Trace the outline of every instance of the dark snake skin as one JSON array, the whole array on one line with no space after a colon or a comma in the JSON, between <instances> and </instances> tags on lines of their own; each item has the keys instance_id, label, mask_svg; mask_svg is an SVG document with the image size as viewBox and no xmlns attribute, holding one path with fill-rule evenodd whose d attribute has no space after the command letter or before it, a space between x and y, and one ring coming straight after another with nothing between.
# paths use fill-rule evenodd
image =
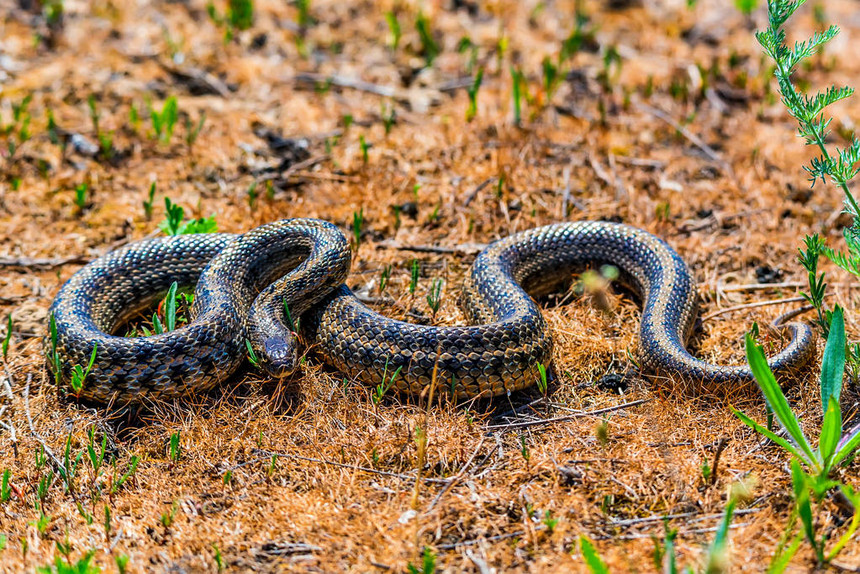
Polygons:
<instances>
[{"instance_id":1,"label":"dark snake skin","mask_svg":"<svg viewBox=\"0 0 860 574\"><path fill-rule=\"evenodd\" d=\"M281 301L285 297L294 317L308 310L303 319L308 340L327 362L350 376L370 384L389 383L398 390L414 394L424 393L435 377L437 387L460 398L498 395L530 386L539 379L538 364L549 365L553 343L540 310L532 297L551 292L586 265L613 264L644 302L640 330L640 358L643 371L685 378L710 386L753 380L748 367L719 366L696 358L684 348L697 314L695 286L689 269L677 253L658 237L630 226L604 222L561 223L525 231L493 243L477 257L464 283L461 303L471 326L420 326L383 317L362 304L343 283L349 266L349 249L344 238L331 223L297 219L272 223L240 236L213 234L150 240L130 245L84 267L62 288L53 305L66 378L71 364L86 364L94 344L98 343L97 361L81 395L86 399L127 402L147 397L169 397L210 389L231 374L244 359L244 340L247 336L271 373L280 377L295 369L295 346L291 331L285 327ZM192 285L199 275L191 323L172 332L144 339L109 336L134 310L150 305L173 281ZM814 352L812 331L805 323L786 324L793 337L789 345L768 362L776 372L801 368ZM295 269L269 287L265 287L296 265Z\"/></svg>"}]
</instances>

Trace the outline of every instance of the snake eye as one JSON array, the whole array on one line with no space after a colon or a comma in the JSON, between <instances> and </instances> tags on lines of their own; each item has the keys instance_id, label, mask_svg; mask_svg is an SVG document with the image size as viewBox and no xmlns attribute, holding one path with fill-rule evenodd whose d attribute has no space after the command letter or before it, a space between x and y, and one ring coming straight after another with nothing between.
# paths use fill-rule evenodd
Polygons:
<instances>
[{"instance_id":1,"label":"snake eye","mask_svg":"<svg viewBox=\"0 0 860 574\"><path fill-rule=\"evenodd\" d=\"M263 365L266 371L274 378L282 378L290 375L295 371L298 366L298 354L295 339L292 335L283 337L279 336L267 338L263 346Z\"/></svg>"}]
</instances>

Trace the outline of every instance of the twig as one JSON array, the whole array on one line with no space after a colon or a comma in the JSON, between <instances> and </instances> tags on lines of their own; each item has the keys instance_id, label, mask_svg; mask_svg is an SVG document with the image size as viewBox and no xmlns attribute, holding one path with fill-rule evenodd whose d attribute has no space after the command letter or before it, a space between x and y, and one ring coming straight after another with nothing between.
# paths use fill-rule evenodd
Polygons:
<instances>
[{"instance_id":1,"label":"twig","mask_svg":"<svg viewBox=\"0 0 860 574\"><path fill-rule=\"evenodd\" d=\"M632 519L616 520L610 519L611 526L630 526L655 522L662 522L665 520L670 520L695 517L695 521L707 520L724 517L723 513L703 515L698 515L698 512L683 513L668 515L656 515L645 517ZM739 509L734 512L735 515L744 515L759 512L761 508L748 508L746 509Z\"/></svg>"},{"instance_id":2,"label":"twig","mask_svg":"<svg viewBox=\"0 0 860 574\"><path fill-rule=\"evenodd\" d=\"M662 120L671 126L697 147L710 159L720 164L726 171L728 175L733 177L734 173L730 164L725 160L712 148L697 136L684 127L663 111L643 103L635 102L634 106L638 109Z\"/></svg>"},{"instance_id":3,"label":"twig","mask_svg":"<svg viewBox=\"0 0 860 574\"><path fill-rule=\"evenodd\" d=\"M744 304L715 311L701 318L702 323L717 316L735 311L766 306L799 302L807 301L804 297L800 296L799 297L795 297Z\"/></svg>"},{"instance_id":4,"label":"twig","mask_svg":"<svg viewBox=\"0 0 860 574\"><path fill-rule=\"evenodd\" d=\"M728 444L729 439L724 437L717 442L715 449L714 457L712 466L711 471L709 483L712 485L716 482L719 460L722 453Z\"/></svg>"},{"instance_id":5,"label":"twig","mask_svg":"<svg viewBox=\"0 0 860 574\"><path fill-rule=\"evenodd\" d=\"M282 458L299 460L324 464L341 468L356 470L373 474L397 478L407 480L415 480L415 476L404 474L378 470L362 466L346 464L328 460L302 456L289 453L283 453L258 449L253 449L253 452L264 454L268 458L274 455ZM429 483L448 484L452 479L443 479L423 477L422 480ZM257 462L267 460L264 458L260 458Z\"/></svg>"},{"instance_id":6,"label":"twig","mask_svg":"<svg viewBox=\"0 0 860 574\"><path fill-rule=\"evenodd\" d=\"M377 247L408 251L445 254L474 255L486 248L487 244L471 243L460 244L453 247L428 245L409 245L390 240L385 240L377 243Z\"/></svg>"},{"instance_id":7,"label":"twig","mask_svg":"<svg viewBox=\"0 0 860 574\"><path fill-rule=\"evenodd\" d=\"M450 550L465 546L469 546L477 544L481 542L491 542L521 537L528 533L525 531L518 531L512 533L502 534L489 537L484 537L476 539L471 539L453 543L437 545L436 548L440 550ZM534 531L540 531L546 529L546 525L540 524L535 526Z\"/></svg>"},{"instance_id":8,"label":"twig","mask_svg":"<svg viewBox=\"0 0 860 574\"><path fill-rule=\"evenodd\" d=\"M485 180L475 187L473 191L465 198L463 203L464 207L469 205L476 197L478 193L484 189L489 185L495 181L496 181L496 177L490 177Z\"/></svg>"},{"instance_id":9,"label":"twig","mask_svg":"<svg viewBox=\"0 0 860 574\"><path fill-rule=\"evenodd\" d=\"M574 414L539 420L495 425L486 426L486 430L524 428L565 421L587 416L593 416L636 406L649 402L652 399L642 399L606 408L576 413Z\"/></svg>"},{"instance_id":10,"label":"twig","mask_svg":"<svg viewBox=\"0 0 860 574\"><path fill-rule=\"evenodd\" d=\"M726 286L718 285L717 289L723 292L733 292L744 291L763 290L787 288L793 288L804 287L807 283L799 282L784 282L780 283L759 283L740 285L732 285Z\"/></svg>"},{"instance_id":11,"label":"twig","mask_svg":"<svg viewBox=\"0 0 860 574\"><path fill-rule=\"evenodd\" d=\"M275 179L282 179L286 181L297 172L314 166L319 163L329 160L331 156L328 154L321 154L296 163L292 165L281 173L276 172L268 174L258 179L257 181L262 182Z\"/></svg>"},{"instance_id":12,"label":"twig","mask_svg":"<svg viewBox=\"0 0 860 574\"><path fill-rule=\"evenodd\" d=\"M456 485L462 478L471 465L471 464L484 443L486 437L484 434L479 442L479 443L467 461L463 466L458 474L453 477L450 481L436 496L432 501L425 512L425 514L429 514L444 495Z\"/></svg>"},{"instance_id":13,"label":"twig","mask_svg":"<svg viewBox=\"0 0 860 574\"><path fill-rule=\"evenodd\" d=\"M74 256L55 258L36 258L22 257L18 258L8 257L0 257L0 267L14 267L27 268L50 269L70 264L84 264L90 262L92 258L81 255L74 255Z\"/></svg>"},{"instance_id":14,"label":"twig","mask_svg":"<svg viewBox=\"0 0 860 574\"><path fill-rule=\"evenodd\" d=\"M298 83L309 83L314 85L323 84L328 84L343 88L347 88L365 92L384 97L402 99L406 99L405 95L399 90L393 87L374 84L360 80L333 75L326 75L311 73L299 73L294 76L294 81Z\"/></svg>"}]
</instances>

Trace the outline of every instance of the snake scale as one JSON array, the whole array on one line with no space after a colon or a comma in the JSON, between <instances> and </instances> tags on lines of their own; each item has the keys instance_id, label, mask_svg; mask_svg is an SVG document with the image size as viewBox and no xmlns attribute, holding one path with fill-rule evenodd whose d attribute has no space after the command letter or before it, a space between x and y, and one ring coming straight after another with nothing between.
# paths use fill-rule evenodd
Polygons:
<instances>
[{"instance_id":1,"label":"snake scale","mask_svg":"<svg viewBox=\"0 0 860 574\"><path fill-rule=\"evenodd\" d=\"M538 364L550 363L553 341L535 298L553 291L587 265L613 264L644 303L638 340L642 371L680 377L711 385L753 380L748 367L716 365L693 357L684 347L696 319L696 291L691 272L679 255L657 236L627 225L605 222L560 223L524 231L492 243L477 256L464 281L461 301L469 326L421 326L384 317L362 304L344 283L352 258L347 240L333 224L313 219L290 219L264 225L241 235L218 233L149 239L128 245L85 265L61 288L50 310L55 322L62 379L69 379L73 365L86 365L95 347L95 362L79 396L91 401L125 403L208 391L230 376L244 360L248 340L268 372L280 378L297 368L296 339L285 318L284 301L293 317L301 315L307 342L338 370L365 383L393 382L395 389L417 395L433 380L459 397L499 395L533 385L539 378ZM167 333L146 337L124 337L116 334L129 318L158 301L173 282L196 287L189 323ZM810 358L814 347L811 329L804 323L790 323L791 342L768 362L776 372L799 368ZM54 351L48 336L48 352Z\"/></svg>"}]
</instances>

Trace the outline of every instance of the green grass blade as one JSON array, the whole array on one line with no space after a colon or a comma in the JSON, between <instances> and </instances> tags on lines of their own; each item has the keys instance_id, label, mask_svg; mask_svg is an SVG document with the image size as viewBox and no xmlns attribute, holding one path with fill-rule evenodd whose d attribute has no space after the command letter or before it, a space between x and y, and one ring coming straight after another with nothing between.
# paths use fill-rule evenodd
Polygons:
<instances>
[{"instance_id":1,"label":"green grass blade","mask_svg":"<svg viewBox=\"0 0 860 574\"><path fill-rule=\"evenodd\" d=\"M746 354L749 365L766 399L771 406L777 419L798 447L805 453L808 460L814 462L813 466L820 466L818 458L812 449L773 374L767 362L762 348L756 344L751 335L746 334Z\"/></svg>"},{"instance_id":2,"label":"green grass blade","mask_svg":"<svg viewBox=\"0 0 860 574\"><path fill-rule=\"evenodd\" d=\"M830 400L824 417L819 443L819 450L825 471L829 469L842 433L842 423L841 412L837 400Z\"/></svg>"},{"instance_id":3,"label":"green grass blade","mask_svg":"<svg viewBox=\"0 0 860 574\"><path fill-rule=\"evenodd\" d=\"M838 465L855 450L860 446L860 425L856 425L849 434L842 438L842 439L836 448L836 452L831 462L831 467Z\"/></svg>"},{"instance_id":4,"label":"green grass blade","mask_svg":"<svg viewBox=\"0 0 860 574\"><path fill-rule=\"evenodd\" d=\"M802 534L798 533L788 548L784 551L772 561L768 569L768 574L782 574L800 547L804 539Z\"/></svg>"},{"instance_id":5,"label":"green grass blade","mask_svg":"<svg viewBox=\"0 0 860 574\"><path fill-rule=\"evenodd\" d=\"M582 535L580 538L580 544L582 553L590 572L593 574L608 574L609 572L608 568L599 555L593 545L593 544L586 536Z\"/></svg>"},{"instance_id":6,"label":"green grass blade","mask_svg":"<svg viewBox=\"0 0 860 574\"><path fill-rule=\"evenodd\" d=\"M827 413L830 399L834 399L838 407L839 402L845 365L845 354L846 342L843 311L837 304L832 314L830 329L822 360L820 384L821 388L822 412Z\"/></svg>"},{"instance_id":7,"label":"green grass blade","mask_svg":"<svg viewBox=\"0 0 860 574\"><path fill-rule=\"evenodd\" d=\"M760 425L743 413L731 407L730 407L736 416L745 424L775 443L782 447L794 456L794 457L810 466L815 465L793 444L764 427Z\"/></svg>"}]
</instances>

